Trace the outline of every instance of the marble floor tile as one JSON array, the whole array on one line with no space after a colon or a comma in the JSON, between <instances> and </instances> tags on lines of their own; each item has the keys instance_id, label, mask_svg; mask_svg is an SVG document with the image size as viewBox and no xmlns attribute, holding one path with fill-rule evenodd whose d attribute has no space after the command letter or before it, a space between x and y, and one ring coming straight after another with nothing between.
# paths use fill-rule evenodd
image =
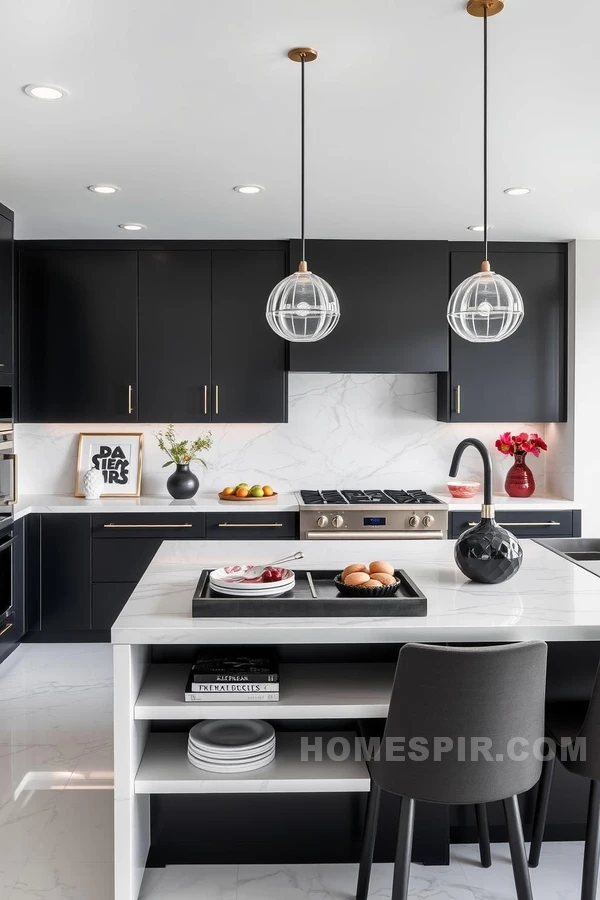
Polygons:
<instances>
[{"instance_id":1,"label":"marble floor tile","mask_svg":"<svg viewBox=\"0 0 600 900\"><path fill-rule=\"evenodd\" d=\"M150 869L146 871L140 894L140 900L201 900L237 900L238 866L170 866L163 869Z\"/></svg>"},{"instance_id":2,"label":"marble floor tile","mask_svg":"<svg viewBox=\"0 0 600 900\"><path fill-rule=\"evenodd\" d=\"M50 863L30 862L23 867L7 900L114 900L112 865L103 863L75 862L71 861L58 864Z\"/></svg>"},{"instance_id":3,"label":"marble floor tile","mask_svg":"<svg viewBox=\"0 0 600 900\"><path fill-rule=\"evenodd\" d=\"M8 900L9 896L13 889L23 868L23 863L14 862L0 861L0 900Z\"/></svg>"}]
</instances>

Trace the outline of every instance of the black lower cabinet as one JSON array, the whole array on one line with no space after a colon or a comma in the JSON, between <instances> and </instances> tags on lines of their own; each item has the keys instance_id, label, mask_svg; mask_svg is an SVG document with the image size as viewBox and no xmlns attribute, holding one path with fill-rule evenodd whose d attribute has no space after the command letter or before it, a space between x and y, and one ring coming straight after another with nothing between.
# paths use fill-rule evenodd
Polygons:
<instances>
[{"instance_id":1,"label":"black lower cabinet","mask_svg":"<svg viewBox=\"0 0 600 900\"><path fill-rule=\"evenodd\" d=\"M496 521L518 537L525 538L573 537L581 537L581 510L510 511L496 511ZM449 518L449 539L458 538L462 533L480 521L480 510L471 509L458 512L451 512Z\"/></svg>"},{"instance_id":2,"label":"black lower cabinet","mask_svg":"<svg viewBox=\"0 0 600 900\"><path fill-rule=\"evenodd\" d=\"M105 583L92 585L92 626L93 630L109 631L131 595L136 586L137 582L127 582L125 583Z\"/></svg>"},{"instance_id":3,"label":"black lower cabinet","mask_svg":"<svg viewBox=\"0 0 600 900\"><path fill-rule=\"evenodd\" d=\"M74 641L90 634L91 628L91 541L90 536L91 516L84 514L51 514L41 515L40 549L40 632L44 639L55 640L71 635Z\"/></svg>"}]
</instances>

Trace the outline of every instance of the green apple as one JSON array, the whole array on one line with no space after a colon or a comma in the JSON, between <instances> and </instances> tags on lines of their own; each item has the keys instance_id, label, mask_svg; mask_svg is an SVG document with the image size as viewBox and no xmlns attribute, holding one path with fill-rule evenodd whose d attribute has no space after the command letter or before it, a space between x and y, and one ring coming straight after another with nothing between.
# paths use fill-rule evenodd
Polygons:
<instances>
[{"instance_id":1,"label":"green apple","mask_svg":"<svg viewBox=\"0 0 600 900\"><path fill-rule=\"evenodd\" d=\"M260 486L255 486L250 489L250 494L252 497L259 498L264 497L264 491L262 487Z\"/></svg>"}]
</instances>

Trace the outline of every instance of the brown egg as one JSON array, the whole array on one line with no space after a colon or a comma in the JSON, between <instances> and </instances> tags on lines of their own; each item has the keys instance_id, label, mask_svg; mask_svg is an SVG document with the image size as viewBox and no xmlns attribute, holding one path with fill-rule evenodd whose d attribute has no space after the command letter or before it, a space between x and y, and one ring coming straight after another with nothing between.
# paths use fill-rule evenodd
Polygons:
<instances>
[{"instance_id":1,"label":"brown egg","mask_svg":"<svg viewBox=\"0 0 600 900\"><path fill-rule=\"evenodd\" d=\"M366 566L362 564L351 564L344 569L342 573L342 580L345 581L346 577L352 573L361 572L366 572L368 571Z\"/></svg>"},{"instance_id":2,"label":"brown egg","mask_svg":"<svg viewBox=\"0 0 600 900\"><path fill-rule=\"evenodd\" d=\"M378 560L370 563L369 570L370 573L386 573L390 575L394 575L394 567L387 561Z\"/></svg>"},{"instance_id":3,"label":"brown egg","mask_svg":"<svg viewBox=\"0 0 600 900\"><path fill-rule=\"evenodd\" d=\"M375 580L381 583L382 585L391 586L396 584L396 578L392 575L385 573L377 572L379 573L371 573L371 579Z\"/></svg>"},{"instance_id":4,"label":"brown egg","mask_svg":"<svg viewBox=\"0 0 600 900\"><path fill-rule=\"evenodd\" d=\"M381 582L371 578L361 584L360 583L360 588L366 588L370 589L383 587L382 586Z\"/></svg>"},{"instance_id":5,"label":"brown egg","mask_svg":"<svg viewBox=\"0 0 600 900\"><path fill-rule=\"evenodd\" d=\"M343 580L345 585L352 586L356 586L361 585L365 582L370 581L369 576L366 572L362 571L355 571L347 575Z\"/></svg>"}]
</instances>

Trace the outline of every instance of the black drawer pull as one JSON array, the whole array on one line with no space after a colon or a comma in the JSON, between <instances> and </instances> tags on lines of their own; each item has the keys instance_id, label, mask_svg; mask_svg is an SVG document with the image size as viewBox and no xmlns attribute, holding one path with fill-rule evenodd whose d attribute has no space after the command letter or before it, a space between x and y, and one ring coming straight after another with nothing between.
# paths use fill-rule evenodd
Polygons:
<instances>
[{"instance_id":1,"label":"black drawer pull","mask_svg":"<svg viewBox=\"0 0 600 900\"><path fill-rule=\"evenodd\" d=\"M283 523L219 523L218 526L220 528L272 528L283 527Z\"/></svg>"},{"instance_id":2,"label":"black drawer pull","mask_svg":"<svg viewBox=\"0 0 600 900\"><path fill-rule=\"evenodd\" d=\"M556 521L534 522L502 522L498 521L499 526L509 526L513 527L515 526L532 527L553 526L558 526L562 523ZM479 522L468 522L467 524L470 526L475 526L481 523Z\"/></svg>"},{"instance_id":3,"label":"black drawer pull","mask_svg":"<svg viewBox=\"0 0 600 900\"><path fill-rule=\"evenodd\" d=\"M134 528L139 529L152 529L175 528L190 528L194 526L190 523L174 524L124 524L110 523L102 525L105 528L121 528L130 529Z\"/></svg>"}]
</instances>

